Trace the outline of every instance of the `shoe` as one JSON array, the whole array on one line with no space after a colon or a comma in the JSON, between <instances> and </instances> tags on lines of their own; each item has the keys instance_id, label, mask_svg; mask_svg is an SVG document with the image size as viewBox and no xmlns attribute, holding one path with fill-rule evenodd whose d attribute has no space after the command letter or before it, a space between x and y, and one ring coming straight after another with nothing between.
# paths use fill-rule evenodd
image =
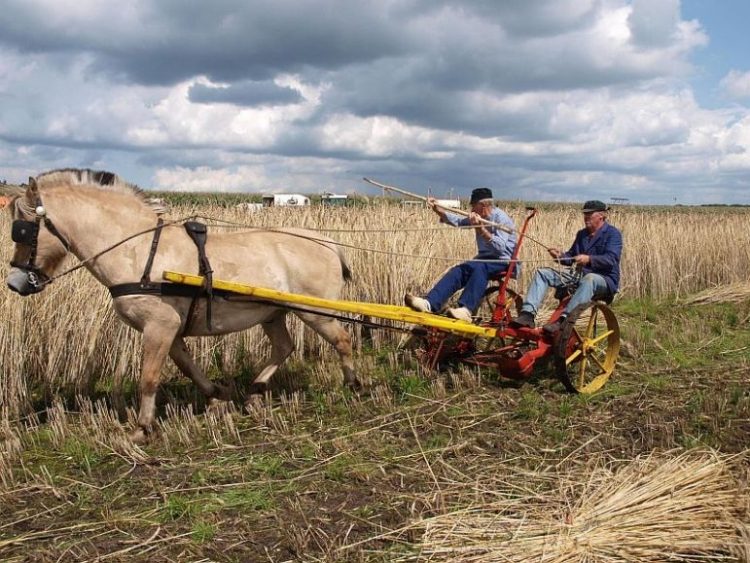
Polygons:
<instances>
[{"instance_id":1,"label":"shoe","mask_svg":"<svg viewBox=\"0 0 750 563\"><path fill-rule=\"evenodd\" d=\"M522 311L516 318L511 321L510 326L516 328L535 328L535 316L531 313L526 311Z\"/></svg>"},{"instance_id":2,"label":"shoe","mask_svg":"<svg viewBox=\"0 0 750 563\"><path fill-rule=\"evenodd\" d=\"M464 307L457 308L449 308L447 311L447 316L455 319L460 320L471 323L472 321L472 316L471 312L468 308Z\"/></svg>"},{"instance_id":3,"label":"shoe","mask_svg":"<svg viewBox=\"0 0 750 563\"><path fill-rule=\"evenodd\" d=\"M543 331L548 334L553 335L559 332L567 317L561 316L558 320L547 324L543 326Z\"/></svg>"},{"instance_id":4,"label":"shoe","mask_svg":"<svg viewBox=\"0 0 750 563\"><path fill-rule=\"evenodd\" d=\"M406 305L412 309L419 312L431 312L431 306L428 300L411 294L407 293L404 299Z\"/></svg>"}]
</instances>

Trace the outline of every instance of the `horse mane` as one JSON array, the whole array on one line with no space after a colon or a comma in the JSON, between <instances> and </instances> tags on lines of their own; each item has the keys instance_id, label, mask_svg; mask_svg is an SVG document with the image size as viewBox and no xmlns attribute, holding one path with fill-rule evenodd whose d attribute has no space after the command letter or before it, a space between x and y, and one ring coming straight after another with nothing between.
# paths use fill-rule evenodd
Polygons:
<instances>
[{"instance_id":1,"label":"horse mane","mask_svg":"<svg viewBox=\"0 0 750 563\"><path fill-rule=\"evenodd\" d=\"M66 182L71 184L80 185L92 185L104 190L127 194L131 194L136 196L143 201L145 201L145 196L143 190L136 185L126 182L114 173L105 171L86 169L67 168L63 169L57 169L39 174L35 179L39 187Z\"/></svg>"}]
</instances>

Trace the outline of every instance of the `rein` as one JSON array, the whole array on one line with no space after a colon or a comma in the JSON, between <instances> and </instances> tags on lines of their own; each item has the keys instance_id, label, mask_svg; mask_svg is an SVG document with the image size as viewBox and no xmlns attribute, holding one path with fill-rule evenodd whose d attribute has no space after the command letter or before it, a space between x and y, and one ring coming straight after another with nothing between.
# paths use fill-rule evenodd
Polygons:
<instances>
[{"instance_id":1,"label":"rein","mask_svg":"<svg viewBox=\"0 0 750 563\"><path fill-rule=\"evenodd\" d=\"M164 221L159 217L156 226L137 232L111 245L71 267L57 274L46 279L42 285L48 285L54 281L78 270L90 262L94 261L103 255L108 253L125 243L133 239L146 234L159 232L165 227L177 224L183 224L196 216L190 216L168 221ZM152 250L155 254L155 248L152 241ZM154 258L150 255L150 262ZM157 243L158 245L158 237L155 237ZM150 270L150 264L148 269Z\"/></svg>"}]
</instances>

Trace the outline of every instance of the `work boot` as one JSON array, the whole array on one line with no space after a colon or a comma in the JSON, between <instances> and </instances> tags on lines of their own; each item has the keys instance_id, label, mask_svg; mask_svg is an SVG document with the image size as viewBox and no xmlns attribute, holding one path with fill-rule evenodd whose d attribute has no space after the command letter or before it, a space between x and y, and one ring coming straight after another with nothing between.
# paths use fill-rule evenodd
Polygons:
<instances>
[{"instance_id":1,"label":"work boot","mask_svg":"<svg viewBox=\"0 0 750 563\"><path fill-rule=\"evenodd\" d=\"M447 311L447 316L455 319L460 320L471 323L472 321L472 316L471 312L468 308L464 307L460 307L456 308L449 308Z\"/></svg>"},{"instance_id":2,"label":"work boot","mask_svg":"<svg viewBox=\"0 0 750 563\"><path fill-rule=\"evenodd\" d=\"M553 335L559 332L562 326L566 320L566 316L561 316L555 321L547 324L543 326L543 331L549 335Z\"/></svg>"},{"instance_id":3,"label":"work boot","mask_svg":"<svg viewBox=\"0 0 750 563\"><path fill-rule=\"evenodd\" d=\"M517 328L535 328L535 315L527 311L522 311L519 315L511 321L510 326Z\"/></svg>"},{"instance_id":4,"label":"work boot","mask_svg":"<svg viewBox=\"0 0 750 563\"><path fill-rule=\"evenodd\" d=\"M431 306L428 300L411 294L407 293L404 299L406 305L412 309L419 312L431 312Z\"/></svg>"}]
</instances>

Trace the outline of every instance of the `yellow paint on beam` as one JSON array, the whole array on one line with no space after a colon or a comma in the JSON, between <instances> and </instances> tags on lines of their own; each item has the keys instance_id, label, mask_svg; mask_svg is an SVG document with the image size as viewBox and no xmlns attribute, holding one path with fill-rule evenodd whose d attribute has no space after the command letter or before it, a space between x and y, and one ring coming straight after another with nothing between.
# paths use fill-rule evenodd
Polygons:
<instances>
[{"instance_id":1,"label":"yellow paint on beam","mask_svg":"<svg viewBox=\"0 0 750 563\"><path fill-rule=\"evenodd\" d=\"M394 305L365 303L341 300L332 300L252 286L235 282L213 279L213 288L262 299L343 312L352 313L440 329L454 333L465 335L492 337L496 335L497 330L434 314L417 312L407 307ZM201 287L204 283L204 277L168 271L163 271L163 279L175 283Z\"/></svg>"}]
</instances>

